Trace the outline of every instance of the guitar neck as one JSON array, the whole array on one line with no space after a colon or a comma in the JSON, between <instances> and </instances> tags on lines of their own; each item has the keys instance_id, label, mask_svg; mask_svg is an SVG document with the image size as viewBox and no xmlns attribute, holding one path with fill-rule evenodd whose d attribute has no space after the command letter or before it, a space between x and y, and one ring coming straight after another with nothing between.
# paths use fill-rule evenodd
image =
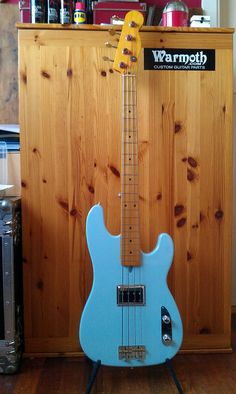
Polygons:
<instances>
[{"instance_id":1,"label":"guitar neck","mask_svg":"<svg viewBox=\"0 0 236 394\"><path fill-rule=\"evenodd\" d=\"M127 266L140 266L140 242L139 219L139 203L138 180L138 140L137 117L137 105L136 82L136 75L124 74L122 77L122 96L123 100L122 111L123 122L122 129L122 153L121 176L121 255L122 265Z\"/></svg>"}]
</instances>

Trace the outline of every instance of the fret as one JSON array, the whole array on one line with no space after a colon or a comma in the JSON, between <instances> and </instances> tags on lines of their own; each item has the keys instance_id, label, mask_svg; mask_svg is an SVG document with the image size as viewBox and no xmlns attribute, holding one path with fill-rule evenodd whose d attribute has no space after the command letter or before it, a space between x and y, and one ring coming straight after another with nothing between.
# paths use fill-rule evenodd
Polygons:
<instances>
[{"instance_id":1,"label":"fret","mask_svg":"<svg viewBox=\"0 0 236 394\"><path fill-rule=\"evenodd\" d=\"M128 250L126 250L123 254L122 252L122 257L128 259L130 260L128 261L133 261L133 259L135 259L139 258L140 254L140 252L135 252L131 251L131 252Z\"/></svg>"},{"instance_id":2,"label":"fret","mask_svg":"<svg viewBox=\"0 0 236 394\"><path fill-rule=\"evenodd\" d=\"M133 145L134 143L133 141L122 141L125 145ZM136 142L135 142L136 143Z\"/></svg>"},{"instance_id":3,"label":"fret","mask_svg":"<svg viewBox=\"0 0 236 394\"><path fill-rule=\"evenodd\" d=\"M137 249L137 245L138 247L140 243L138 238L135 242L132 242L132 236L129 237L126 237L128 238L122 240L122 244L124 248L128 248L128 249L139 253L139 249Z\"/></svg>"},{"instance_id":4,"label":"fret","mask_svg":"<svg viewBox=\"0 0 236 394\"><path fill-rule=\"evenodd\" d=\"M126 183L122 182L122 185L125 186L138 186L138 184L137 183L133 183L131 180L131 178L129 178L130 180L130 182Z\"/></svg>"},{"instance_id":5,"label":"fret","mask_svg":"<svg viewBox=\"0 0 236 394\"><path fill-rule=\"evenodd\" d=\"M139 234L139 231L137 230L135 231L130 231L129 234ZM128 235L127 237L129 237Z\"/></svg>"}]
</instances>

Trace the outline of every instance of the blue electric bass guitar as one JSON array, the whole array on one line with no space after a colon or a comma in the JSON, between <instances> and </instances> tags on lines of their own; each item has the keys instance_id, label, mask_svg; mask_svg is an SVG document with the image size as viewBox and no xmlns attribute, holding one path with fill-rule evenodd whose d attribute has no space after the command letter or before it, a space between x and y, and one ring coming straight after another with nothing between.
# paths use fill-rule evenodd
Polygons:
<instances>
[{"instance_id":1,"label":"blue electric bass guitar","mask_svg":"<svg viewBox=\"0 0 236 394\"><path fill-rule=\"evenodd\" d=\"M99 360L103 365L127 367L146 366L163 363L174 356L179 349L182 342L182 323L178 309L167 285L167 276L173 257L173 243L171 237L164 233L160 235L155 249L150 253L143 253L140 249L139 224L138 160L138 143L136 101L136 83L135 76L138 56L141 49L141 44L138 32L143 23L143 15L136 11L131 11L126 16L116 53L113 68L121 73L122 79L122 113L123 123L122 127L121 190L121 234L113 237L107 230L104 223L103 207L98 204L92 207L88 215L86 225L86 236L93 267L93 282L92 289L82 314L80 325L80 342L85 354L93 361Z\"/></svg>"}]
</instances>

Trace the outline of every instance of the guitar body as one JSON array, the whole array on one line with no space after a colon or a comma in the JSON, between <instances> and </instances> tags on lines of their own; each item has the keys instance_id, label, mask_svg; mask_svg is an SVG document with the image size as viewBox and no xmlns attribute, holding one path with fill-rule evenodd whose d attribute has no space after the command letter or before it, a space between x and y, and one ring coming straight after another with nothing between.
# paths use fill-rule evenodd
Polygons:
<instances>
[{"instance_id":1,"label":"guitar body","mask_svg":"<svg viewBox=\"0 0 236 394\"><path fill-rule=\"evenodd\" d=\"M93 266L93 282L92 289L82 314L80 325L80 343L86 355L93 361L100 360L102 365L136 367L160 364L173 357L180 348L182 341L182 324L178 309L167 285L167 276L173 257L173 242L169 235L161 234L154 250L150 253L141 253L141 265L137 267L127 267L121 265L120 247L121 237L110 235L105 226L102 207L98 204L92 207L87 217L86 232L88 246ZM143 305L138 305L127 304L118 306L117 295L117 288L121 286L142 286L143 292ZM163 340L163 336L166 325L162 322L162 313L164 307L171 319L171 341L167 344ZM124 357L125 349L131 349L129 358ZM141 350L142 355L137 353ZM168 331L170 326L167 323ZM131 352L134 346L134 353Z\"/></svg>"}]
</instances>

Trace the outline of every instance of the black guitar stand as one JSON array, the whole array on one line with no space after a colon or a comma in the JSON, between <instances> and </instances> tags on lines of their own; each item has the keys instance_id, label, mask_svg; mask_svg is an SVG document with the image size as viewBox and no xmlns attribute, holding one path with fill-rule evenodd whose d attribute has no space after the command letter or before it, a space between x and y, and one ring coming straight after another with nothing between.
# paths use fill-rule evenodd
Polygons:
<instances>
[{"instance_id":1,"label":"black guitar stand","mask_svg":"<svg viewBox=\"0 0 236 394\"><path fill-rule=\"evenodd\" d=\"M89 379L85 392L85 394L90 394L97 375L101 365L101 361L99 360L95 361L97 362L93 362L93 368L90 376Z\"/></svg>"},{"instance_id":2,"label":"black guitar stand","mask_svg":"<svg viewBox=\"0 0 236 394\"><path fill-rule=\"evenodd\" d=\"M94 383L96 379L96 377L101 366L101 360L97 360L96 362L93 362L93 367L85 392L85 394L90 394ZM184 394L182 387L178 379L174 369L172 365L171 360L167 358L165 362L167 368L169 373L173 380L175 384L179 394Z\"/></svg>"}]
</instances>

